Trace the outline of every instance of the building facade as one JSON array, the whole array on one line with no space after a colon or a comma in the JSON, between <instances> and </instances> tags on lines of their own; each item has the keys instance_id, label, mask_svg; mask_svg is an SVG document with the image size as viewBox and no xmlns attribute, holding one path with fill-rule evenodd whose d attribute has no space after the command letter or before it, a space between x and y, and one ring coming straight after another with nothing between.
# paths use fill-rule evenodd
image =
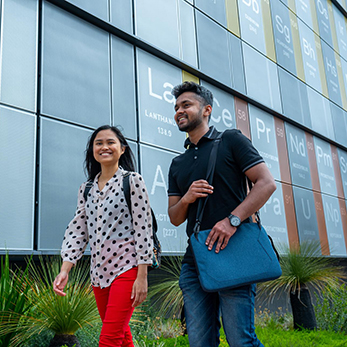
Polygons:
<instances>
[{"instance_id":1,"label":"building facade","mask_svg":"<svg viewBox=\"0 0 347 347\"><path fill-rule=\"evenodd\" d=\"M86 142L93 129L104 124L120 125L137 158L138 169L145 179L159 226L158 235L165 254L182 254L186 246L185 224L177 227L170 224L167 212L168 169L172 158L183 151L184 134L178 131L173 118L174 98L171 94L172 87L186 80L193 80L211 89L214 94L214 104L211 122L219 130L238 128L253 141L276 180L277 190L260 212L263 224L278 245L314 240L328 246L322 254L343 258L347 257L347 24L346 0L59 0L1 0L0 83L0 252L14 254L58 254L66 226L74 214L78 188L85 179L83 164Z\"/></svg>"}]
</instances>

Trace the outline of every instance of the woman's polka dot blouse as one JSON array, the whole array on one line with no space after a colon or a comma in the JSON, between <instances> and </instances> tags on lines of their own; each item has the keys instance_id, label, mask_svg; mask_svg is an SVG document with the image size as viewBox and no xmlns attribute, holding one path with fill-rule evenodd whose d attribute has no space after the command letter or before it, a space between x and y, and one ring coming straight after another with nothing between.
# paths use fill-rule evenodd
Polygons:
<instances>
[{"instance_id":1,"label":"woman's polka dot blouse","mask_svg":"<svg viewBox=\"0 0 347 347\"><path fill-rule=\"evenodd\" d=\"M140 264L151 264L153 248L152 221L149 200L144 181L140 174L133 172L129 179L131 196L132 218L129 212L123 190L123 178L124 170L120 167L113 177L106 184L100 192L98 188L98 179L100 174L96 176L86 202L83 196L86 183L82 184L79 190L77 210L73 219L67 227L63 241L61 254L64 261L68 261L74 264L81 258L89 241L91 255L91 268L90 272L92 285L104 288L110 285L115 278L126 271Z\"/></svg>"}]
</instances>

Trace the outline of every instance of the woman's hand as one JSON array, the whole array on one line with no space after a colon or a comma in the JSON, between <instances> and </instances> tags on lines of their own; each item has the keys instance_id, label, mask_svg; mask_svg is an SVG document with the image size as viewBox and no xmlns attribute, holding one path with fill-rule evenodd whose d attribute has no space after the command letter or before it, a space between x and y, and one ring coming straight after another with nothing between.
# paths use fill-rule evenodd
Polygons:
<instances>
[{"instance_id":1,"label":"woman's hand","mask_svg":"<svg viewBox=\"0 0 347 347\"><path fill-rule=\"evenodd\" d=\"M133 301L132 307L135 307L139 305L146 299L147 295L148 287L147 280L147 276L145 277L137 277L133 285L131 297L131 299L135 299Z\"/></svg>"},{"instance_id":2,"label":"woman's hand","mask_svg":"<svg viewBox=\"0 0 347 347\"><path fill-rule=\"evenodd\" d=\"M60 296L64 296L67 294L63 291L68 281L68 273L64 271L63 271L58 274L53 283L53 289L56 294Z\"/></svg>"},{"instance_id":3,"label":"woman's hand","mask_svg":"<svg viewBox=\"0 0 347 347\"><path fill-rule=\"evenodd\" d=\"M73 263L65 261L64 261L62 265L60 273L58 274L53 283L53 289L56 294L60 296L64 296L67 294L63 291L68 281L68 275L70 271L73 266Z\"/></svg>"}]
</instances>

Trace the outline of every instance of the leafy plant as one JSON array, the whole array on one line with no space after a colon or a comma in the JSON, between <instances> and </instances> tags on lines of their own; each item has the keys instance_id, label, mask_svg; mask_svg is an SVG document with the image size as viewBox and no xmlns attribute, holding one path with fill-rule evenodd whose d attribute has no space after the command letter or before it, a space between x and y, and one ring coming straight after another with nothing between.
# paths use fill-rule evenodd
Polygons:
<instances>
[{"instance_id":1,"label":"leafy plant","mask_svg":"<svg viewBox=\"0 0 347 347\"><path fill-rule=\"evenodd\" d=\"M21 272L15 277L22 280L25 287L31 288L26 292L20 292L27 300L29 309L25 314L19 313L16 315L5 314L6 325L0 326L0 336L10 332L16 335L12 337L10 346L20 346L29 339L45 330L53 331L57 335L73 335L79 328L88 328L100 320L93 293L89 281L89 264L84 261L80 261L70 273L69 281L66 287L66 297L61 297L55 294L52 287L53 281L61 266L61 261L60 257L43 260L40 256L39 267L33 262L28 262L28 273Z\"/></svg>"},{"instance_id":2,"label":"leafy plant","mask_svg":"<svg viewBox=\"0 0 347 347\"><path fill-rule=\"evenodd\" d=\"M347 300L347 285L343 284L336 288L327 288L322 291L320 296L316 294L316 299L315 312L317 319L317 324L319 329L337 332L342 332L347 333L347 308L346 304Z\"/></svg>"},{"instance_id":3,"label":"leafy plant","mask_svg":"<svg viewBox=\"0 0 347 347\"><path fill-rule=\"evenodd\" d=\"M183 306L183 296L180 288L179 287L179 278L183 256L172 256L166 258L165 262L162 263L161 269L161 273L157 275L154 283L150 287L148 299L150 299L153 306L158 308L157 315L159 317L166 317L180 314Z\"/></svg>"},{"instance_id":4,"label":"leafy plant","mask_svg":"<svg viewBox=\"0 0 347 347\"><path fill-rule=\"evenodd\" d=\"M280 261L282 270L282 274L279 278L265 283L260 286L261 293L268 295L270 299L273 299L277 293L286 292L290 297L294 320L294 327L299 329L303 328L312 329L316 329L316 321L311 299L310 289L312 288L319 293L327 286L334 289L338 284L338 280L345 277L342 267L336 266L332 258L322 256L320 243L310 242L305 242L290 249L286 246L283 246L281 252L283 254Z\"/></svg>"},{"instance_id":5,"label":"leafy plant","mask_svg":"<svg viewBox=\"0 0 347 347\"><path fill-rule=\"evenodd\" d=\"M20 316L25 312L27 307L26 302L26 295L29 289L29 287L23 279L27 275L28 267L21 273L17 270L13 272L10 269L8 252L5 257L1 257L0 268L0 329L4 328L4 334L0 338L0 346L8 346L11 339L15 336L15 332L12 332L5 330L6 325L10 322L15 326L19 325Z\"/></svg>"}]
</instances>

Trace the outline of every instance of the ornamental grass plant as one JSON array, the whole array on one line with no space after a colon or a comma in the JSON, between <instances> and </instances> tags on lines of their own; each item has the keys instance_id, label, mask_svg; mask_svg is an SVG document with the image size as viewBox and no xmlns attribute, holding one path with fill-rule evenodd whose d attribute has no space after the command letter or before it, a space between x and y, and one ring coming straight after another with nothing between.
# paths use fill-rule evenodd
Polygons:
<instances>
[{"instance_id":1,"label":"ornamental grass plant","mask_svg":"<svg viewBox=\"0 0 347 347\"><path fill-rule=\"evenodd\" d=\"M166 257L160 268L161 272L157 275L150 286L148 298L149 298L153 307L157 308L156 317L171 317L180 315L183 307L183 296L179 284L179 279L182 263L183 256L172 256L170 257Z\"/></svg>"},{"instance_id":2,"label":"ornamental grass plant","mask_svg":"<svg viewBox=\"0 0 347 347\"><path fill-rule=\"evenodd\" d=\"M46 330L52 331L57 336L65 335L72 338L78 329L85 329L88 333L88 329L101 320L100 319L89 279L89 262L80 260L70 273L68 283L65 291L67 296L61 297L54 293L52 285L55 277L59 272L61 265L61 257L45 258L39 257L39 266L29 260L27 263L27 272L19 271L13 274L16 281L21 281L20 295L24 297L26 302L26 309L22 312L14 312L10 310L3 313L3 320L6 324L0 324L0 337L9 333L13 334L9 346L14 347L21 346L31 338L36 336ZM71 340L79 346L78 340L73 338ZM51 342L50 347L55 345ZM59 347L64 344L60 342ZM68 341L67 345L72 345Z\"/></svg>"},{"instance_id":3,"label":"ornamental grass plant","mask_svg":"<svg viewBox=\"0 0 347 347\"><path fill-rule=\"evenodd\" d=\"M7 252L6 255L1 257L0 264L0 331L2 328L3 333L0 337L0 346L4 347L9 345L10 341L15 335L15 331L10 331L5 327L10 323L14 326L18 326L22 314L24 314L27 309L26 296L30 287L28 286L26 281L23 280L27 275L28 268L21 272L18 270L11 271L9 263L9 256Z\"/></svg>"},{"instance_id":4,"label":"ornamental grass plant","mask_svg":"<svg viewBox=\"0 0 347 347\"><path fill-rule=\"evenodd\" d=\"M325 288L336 288L346 276L342 267L336 266L334 258L322 256L321 246L319 242L304 242L291 248L287 246L282 246L280 250L281 256L280 262L282 270L282 275L277 279L261 284L259 287L261 295L267 295L271 301L276 295L283 292L289 294L294 320L294 328L299 329L316 329L317 327L315 315L312 303L312 290L319 293Z\"/></svg>"}]
</instances>

